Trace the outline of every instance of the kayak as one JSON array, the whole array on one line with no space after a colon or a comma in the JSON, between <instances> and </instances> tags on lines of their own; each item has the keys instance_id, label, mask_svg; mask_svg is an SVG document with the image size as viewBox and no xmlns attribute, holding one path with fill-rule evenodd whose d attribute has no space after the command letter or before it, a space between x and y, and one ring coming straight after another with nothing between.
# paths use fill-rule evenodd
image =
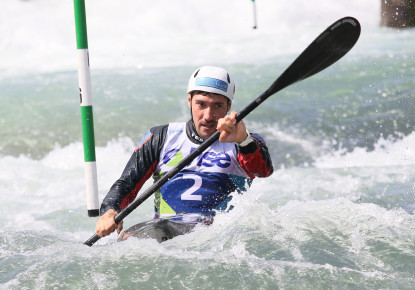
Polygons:
<instances>
[{"instance_id":1,"label":"kayak","mask_svg":"<svg viewBox=\"0 0 415 290\"><path fill-rule=\"evenodd\" d=\"M157 218L144 222L139 223L129 228L120 235L117 241L123 241L131 237L142 238L149 238L156 239L160 243L168 240L173 238L177 236L186 234L190 232L194 229L197 224L203 224L207 225L213 222L212 218L203 217L203 218L199 215L195 216L191 215L179 215L174 217L162 218Z\"/></svg>"}]
</instances>

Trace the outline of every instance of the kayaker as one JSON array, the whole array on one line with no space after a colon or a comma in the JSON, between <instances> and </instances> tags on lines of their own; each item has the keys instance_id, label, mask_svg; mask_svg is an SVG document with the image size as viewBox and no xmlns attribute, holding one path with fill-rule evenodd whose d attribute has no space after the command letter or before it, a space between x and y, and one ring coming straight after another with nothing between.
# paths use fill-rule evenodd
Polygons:
<instances>
[{"instance_id":1,"label":"kayaker","mask_svg":"<svg viewBox=\"0 0 415 290\"><path fill-rule=\"evenodd\" d=\"M102 215L96 225L96 233L101 237L108 235L115 230L120 233L123 225L121 221L117 226L114 216L133 201L146 180L152 176L155 181L176 165L216 131L220 132L219 140L214 143L197 158L162 186L155 194L155 222L142 223L141 236L155 238L160 242L177 235L165 232L172 231L168 224L173 222L173 232L176 224L183 224L182 230L178 229L177 234L188 232L192 227L187 226L199 223L211 223L216 211L226 209L231 193L245 191L255 177L269 177L273 171L272 162L264 140L259 135L248 132L243 121L236 123L236 112L226 113L230 111L235 91L235 85L233 79L225 69L211 66L204 66L193 72L188 83L187 98L191 116L189 121L158 126L149 130L139 142L119 179L113 185L103 201L100 210ZM128 233L122 239L128 238Z\"/></svg>"}]
</instances>

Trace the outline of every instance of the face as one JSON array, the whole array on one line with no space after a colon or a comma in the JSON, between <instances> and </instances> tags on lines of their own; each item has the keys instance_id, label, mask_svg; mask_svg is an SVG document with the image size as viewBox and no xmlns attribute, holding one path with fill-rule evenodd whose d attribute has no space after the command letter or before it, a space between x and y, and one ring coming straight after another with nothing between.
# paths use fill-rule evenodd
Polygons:
<instances>
[{"instance_id":1,"label":"face","mask_svg":"<svg viewBox=\"0 0 415 290\"><path fill-rule=\"evenodd\" d=\"M219 119L225 117L227 113L231 108L231 104L225 96L217 94L196 91L193 94L193 99L189 93L188 98L188 104L191 109L194 123L197 131L199 135L203 138L209 137L216 131L217 123Z\"/></svg>"}]
</instances>

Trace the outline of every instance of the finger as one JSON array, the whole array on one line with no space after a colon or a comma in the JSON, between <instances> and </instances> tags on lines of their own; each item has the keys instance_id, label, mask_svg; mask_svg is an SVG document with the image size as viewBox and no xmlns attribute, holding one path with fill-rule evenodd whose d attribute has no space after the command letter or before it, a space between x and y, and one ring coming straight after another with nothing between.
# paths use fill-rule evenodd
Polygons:
<instances>
[{"instance_id":1,"label":"finger","mask_svg":"<svg viewBox=\"0 0 415 290\"><path fill-rule=\"evenodd\" d=\"M96 229L96 232L98 236L103 237L104 237L110 234L111 232L111 231L105 228L101 227L100 227Z\"/></svg>"},{"instance_id":2,"label":"finger","mask_svg":"<svg viewBox=\"0 0 415 290\"><path fill-rule=\"evenodd\" d=\"M221 132L225 121L224 118L222 118L218 120L217 127L216 129Z\"/></svg>"},{"instance_id":3,"label":"finger","mask_svg":"<svg viewBox=\"0 0 415 290\"><path fill-rule=\"evenodd\" d=\"M98 236L102 237L106 236L110 234L117 228L117 224L116 224L114 219L104 217L104 219L98 222L96 226L96 232L98 235Z\"/></svg>"},{"instance_id":4,"label":"finger","mask_svg":"<svg viewBox=\"0 0 415 290\"><path fill-rule=\"evenodd\" d=\"M220 135L219 136L219 141L223 143L224 143L228 140L229 136L229 133L225 131L222 131Z\"/></svg>"},{"instance_id":5,"label":"finger","mask_svg":"<svg viewBox=\"0 0 415 290\"><path fill-rule=\"evenodd\" d=\"M104 235L103 231L100 229L96 228L96 233L98 236L103 237Z\"/></svg>"},{"instance_id":6,"label":"finger","mask_svg":"<svg viewBox=\"0 0 415 290\"><path fill-rule=\"evenodd\" d=\"M237 121L236 120L237 112L234 112L233 110L229 116L232 123L232 124L236 125Z\"/></svg>"},{"instance_id":7,"label":"finger","mask_svg":"<svg viewBox=\"0 0 415 290\"><path fill-rule=\"evenodd\" d=\"M225 123L226 127L225 131L229 133L230 133L235 129L235 125L231 119L227 120Z\"/></svg>"},{"instance_id":8,"label":"finger","mask_svg":"<svg viewBox=\"0 0 415 290\"><path fill-rule=\"evenodd\" d=\"M228 119L230 118L223 118L218 121L217 129L221 134L223 131L230 132L233 130L234 125L231 120Z\"/></svg>"},{"instance_id":9,"label":"finger","mask_svg":"<svg viewBox=\"0 0 415 290\"><path fill-rule=\"evenodd\" d=\"M105 236L109 235L117 229L117 225L110 227L105 230L104 232L104 236Z\"/></svg>"}]
</instances>

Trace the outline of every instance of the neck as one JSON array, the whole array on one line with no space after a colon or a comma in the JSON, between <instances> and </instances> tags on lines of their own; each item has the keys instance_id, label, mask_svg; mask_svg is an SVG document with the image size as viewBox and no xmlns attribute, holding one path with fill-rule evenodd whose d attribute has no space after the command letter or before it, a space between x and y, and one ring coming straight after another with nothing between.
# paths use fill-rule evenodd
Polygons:
<instances>
[{"instance_id":1,"label":"neck","mask_svg":"<svg viewBox=\"0 0 415 290\"><path fill-rule=\"evenodd\" d=\"M189 139L194 143L199 144L203 143L205 139L203 138L198 134L192 119L190 119L186 124L186 132Z\"/></svg>"}]
</instances>

